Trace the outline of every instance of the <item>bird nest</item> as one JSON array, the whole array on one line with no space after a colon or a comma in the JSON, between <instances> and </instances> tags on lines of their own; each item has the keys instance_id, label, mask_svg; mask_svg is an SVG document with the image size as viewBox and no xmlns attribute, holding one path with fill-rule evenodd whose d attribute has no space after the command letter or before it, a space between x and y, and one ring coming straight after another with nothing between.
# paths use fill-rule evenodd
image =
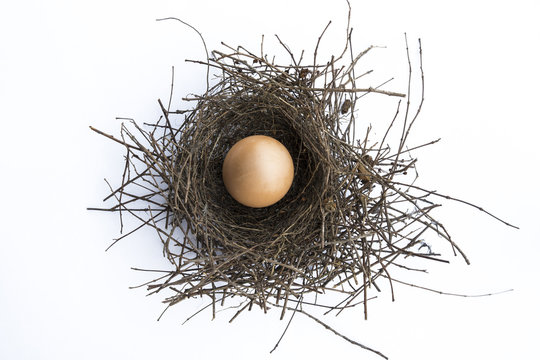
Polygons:
<instances>
[{"instance_id":1,"label":"bird nest","mask_svg":"<svg viewBox=\"0 0 540 360\"><path fill-rule=\"evenodd\" d=\"M214 315L218 306L224 306L232 298L240 299L240 304L233 318L256 305L265 311L278 306L282 319L287 311L302 313L331 329L306 310L307 305L320 306L337 313L361 303L367 315L368 291L372 288L379 290L380 281L394 282L390 274L393 268L409 269L399 261L411 257L445 262L431 251L425 240L432 233L468 261L441 224L430 215L438 205L429 199L439 194L414 186L416 160L410 154L416 147L407 147L409 133L419 114L423 101L423 75L420 46L419 78L422 91L416 109L410 106L411 64L408 47L409 90L404 94L383 90L378 87L358 87L359 79L371 72L359 72L358 65L372 48L356 54L351 51L349 30L345 50L321 64L317 62L317 47L311 64L305 65L279 40L290 55L289 65L279 65L262 53L257 55L241 47L236 48L225 46L225 51L213 51L206 61L196 61L217 75L204 94L188 98L194 105L190 110L172 110L159 101L163 115L154 123L141 126L132 120L122 123L120 138L94 130L123 145L127 151L121 184L106 198L116 198L116 204L107 210L130 214L141 221L141 225L124 235L145 227L155 228L171 267L147 284L151 293L167 292L163 301L170 306L195 297L206 297ZM274 205L262 208L250 208L235 201L226 190L222 178L222 166L225 155L236 142L250 135L267 135L280 141L292 155L295 172L292 186L286 196ZM367 93L396 97L396 112L382 139L372 141L369 129L363 139L355 140L355 104ZM336 305L321 304L322 294L335 293L341 296ZM389 144L390 135L394 130L398 132L397 143ZM381 354L346 337L350 342ZM314 300L307 300L312 293L320 296ZM402 106L401 98L407 99L406 106Z\"/></svg>"}]
</instances>

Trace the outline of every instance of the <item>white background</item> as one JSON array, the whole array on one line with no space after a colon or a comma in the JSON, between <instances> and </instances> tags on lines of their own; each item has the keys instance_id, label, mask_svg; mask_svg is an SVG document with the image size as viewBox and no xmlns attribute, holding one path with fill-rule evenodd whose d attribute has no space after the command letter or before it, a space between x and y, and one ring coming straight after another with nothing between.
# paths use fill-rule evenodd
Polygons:
<instances>
[{"instance_id":1,"label":"white background","mask_svg":"<svg viewBox=\"0 0 540 360\"><path fill-rule=\"evenodd\" d=\"M132 117L140 121L154 121L159 115L157 99L168 99L172 65L176 71L176 106L181 95L204 91L204 69L184 62L184 58L205 59L201 43L195 32L175 22L155 22L155 18L177 16L191 23L202 32L210 49L220 48L220 40L258 51L261 34L266 34L267 53L282 53L272 36L277 33L297 53L304 48L309 54L328 20L334 21L321 45L323 54L337 53L342 47L347 9L345 1L55 1L2 1L0 8L0 359L278 359L379 358L348 343L298 314L277 351L268 355L286 324L275 309L265 316L257 309L228 324L232 311L221 313L214 322L206 312L184 325L180 323L203 304L198 299L172 308L161 321L155 321L163 308L160 296L145 297L145 289L128 289L151 278L129 267L165 267L157 238L149 231L124 240L107 252L103 251L119 231L118 218L112 214L85 211L87 206L99 206L108 192L103 177L118 185L124 149L89 130L89 125L117 135L120 124L114 117ZM403 33L408 33L413 61L417 66L416 38L422 37L426 78L426 102L412 141L417 143L443 137L440 143L418 153L421 184L478 204L521 227L519 231L508 228L483 214L458 204L448 203L437 214L472 260L470 266L452 255L445 244L434 241L434 247L452 261L449 265L427 264L430 274L403 278L444 291L466 294L480 294L515 289L497 296L474 298L444 296L396 285L396 302L392 302L387 288L371 304L368 322L359 308L325 320L346 335L383 352L392 359L538 359L539 312L538 257L540 250L538 230L538 159L540 63L540 4L536 1L352 1L355 50L372 45L387 46L366 59L365 69L374 68L373 85L396 76L385 88L402 92L407 73ZM359 108L359 130L388 121L396 101L372 95L364 97Z\"/></svg>"}]
</instances>

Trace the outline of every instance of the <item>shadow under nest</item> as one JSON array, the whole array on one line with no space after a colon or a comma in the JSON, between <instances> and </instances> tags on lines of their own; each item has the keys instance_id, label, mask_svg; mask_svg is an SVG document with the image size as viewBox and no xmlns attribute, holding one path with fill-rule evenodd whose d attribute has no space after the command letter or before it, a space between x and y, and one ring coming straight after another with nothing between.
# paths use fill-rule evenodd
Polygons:
<instances>
[{"instance_id":1,"label":"shadow under nest","mask_svg":"<svg viewBox=\"0 0 540 360\"><path fill-rule=\"evenodd\" d=\"M321 66L316 63L317 47L312 65L303 66L282 43L291 56L291 65L277 65L262 54L258 56L242 48L227 47L228 53L214 51L207 62L196 62L218 71L217 82L202 95L184 99L196 103L192 110L172 110L159 101L163 114L157 122L140 127L133 119L122 123L120 139L93 128L91 129L123 145L126 150L125 166L120 185L105 200L116 198L116 205L106 209L93 209L119 212L122 226L122 214L128 213L140 221L141 225L117 238L113 244L144 227L154 227L163 244L163 253L172 265L172 269L158 271L160 276L147 284L150 294L168 290L164 302L171 306L189 298L207 297L214 317L218 306L225 306L226 299L235 297L242 300L233 318L254 305L266 310L280 306L282 319L287 310L304 314L355 345L383 355L340 334L304 310L303 305L317 306L334 313L362 304L367 318L368 288L380 289L377 282L380 277L389 283L393 298L393 282L413 285L390 276L391 269L422 271L402 264L401 260L412 257L448 263L433 251L425 239L446 240L455 255L460 255L468 263L466 256L453 241L442 224L429 213L440 205L429 200L435 196L464 203L493 216L475 205L416 186L416 161L410 152L439 140L412 147L406 146L409 133L421 110L423 98L422 50L419 46L421 98L413 111L410 102L412 77L411 62L407 44L407 58L409 66L408 91L402 94L371 87L361 88L356 83L371 70L355 75L355 68L372 47L358 54L351 53L349 33L345 50ZM286 196L274 205L263 208L252 208L239 204L227 193L222 178L222 163L229 149L238 141L250 135L267 135L280 141L290 152L295 170L293 184ZM355 140L355 104L367 92L407 99L405 110L400 115L401 101L397 101L396 112L382 139L372 142L368 126L364 140ZM307 302L305 295L330 293L340 294L342 300L336 305L320 304L317 299ZM398 133L396 144L389 144L390 132ZM352 61L343 61L349 51Z\"/></svg>"}]
</instances>

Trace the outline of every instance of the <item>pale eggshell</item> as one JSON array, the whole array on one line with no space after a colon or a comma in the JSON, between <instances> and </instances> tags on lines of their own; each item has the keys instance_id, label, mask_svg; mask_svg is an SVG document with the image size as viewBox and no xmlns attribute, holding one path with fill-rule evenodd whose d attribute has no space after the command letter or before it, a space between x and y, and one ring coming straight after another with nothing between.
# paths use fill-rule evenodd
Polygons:
<instances>
[{"instance_id":1,"label":"pale eggshell","mask_svg":"<svg viewBox=\"0 0 540 360\"><path fill-rule=\"evenodd\" d=\"M294 166L292 158L285 146L272 137L261 135L253 135L238 141L228 152L223 163L223 179L226 189L235 200L248 207L259 208L273 205L285 196L292 184L294 175Z\"/></svg>"}]
</instances>

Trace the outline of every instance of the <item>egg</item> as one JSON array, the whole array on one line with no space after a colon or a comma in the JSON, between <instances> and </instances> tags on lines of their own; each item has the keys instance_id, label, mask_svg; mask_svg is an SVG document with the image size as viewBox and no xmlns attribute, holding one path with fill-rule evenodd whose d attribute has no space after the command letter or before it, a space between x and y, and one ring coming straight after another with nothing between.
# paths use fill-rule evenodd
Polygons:
<instances>
[{"instance_id":1,"label":"egg","mask_svg":"<svg viewBox=\"0 0 540 360\"><path fill-rule=\"evenodd\" d=\"M294 165L290 154L285 146L280 142L272 137L261 135L253 135L240 140L232 146L225 157L222 168L224 185L231 196L240 203L246 206L256 208L266 207L274 204L284 197L292 185L294 174Z\"/></svg>"}]
</instances>

